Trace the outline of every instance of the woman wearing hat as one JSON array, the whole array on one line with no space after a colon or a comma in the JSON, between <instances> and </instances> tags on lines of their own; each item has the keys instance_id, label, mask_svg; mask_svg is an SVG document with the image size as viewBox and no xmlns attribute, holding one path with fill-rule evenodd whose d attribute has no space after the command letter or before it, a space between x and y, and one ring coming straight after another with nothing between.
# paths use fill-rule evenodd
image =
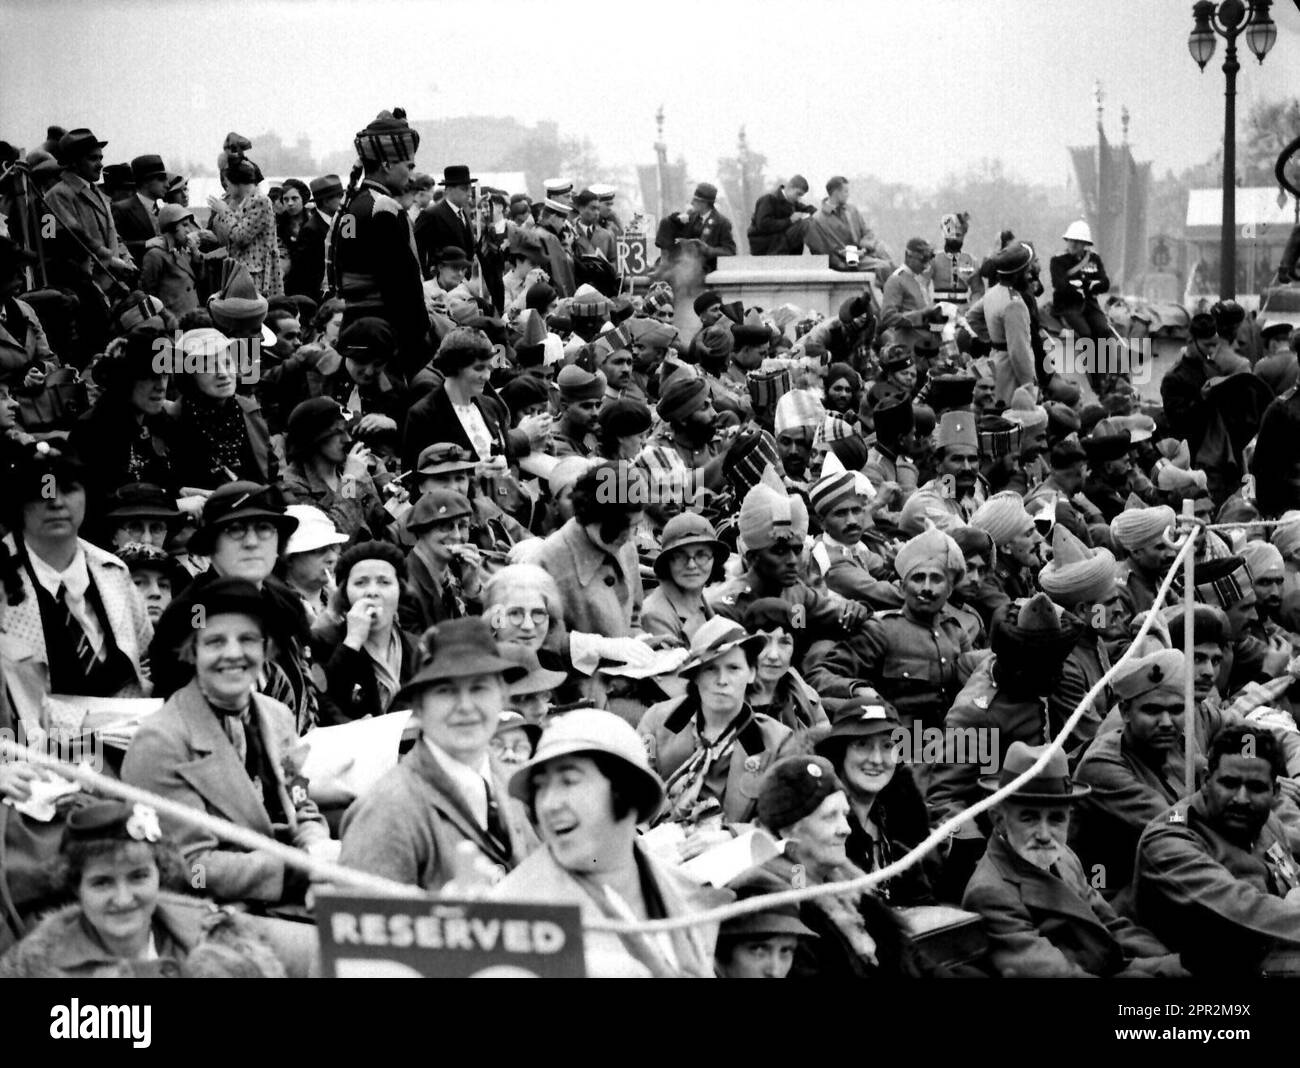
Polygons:
<instances>
[{"instance_id":1,"label":"woman wearing hat","mask_svg":"<svg viewBox=\"0 0 1300 1068\"><path fill-rule=\"evenodd\" d=\"M692 512L684 512L668 520L663 529L660 552L652 565L660 583L647 597L642 607L641 624L647 633L667 635L680 644L689 644L698 628L714 615L703 594L705 586L722 580L730 551L716 536L713 526L701 516Z\"/></svg>"},{"instance_id":2,"label":"woman wearing hat","mask_svg":"<svg viewBox=\"0 0 1300 1068\"><path fill-rule=\"evenodd\" d=\"M256 164L244 157L231 162L221 176L227 181L224 197L208 197L208 203L212 211L211 227L219 240L228 248L232 259L244 265L253 278L259 293L266 299L284 294L282 264L277 237L275 212L270 200L256 190L263 177Z\"/></svg>"},{"instance_id":3,"label":"woman wearing hat","mask_svg":"<svg viewBox=\"0 0 1300 1068\"><path fill-rule=\"evenodd\" d=\"M485 621L470 617L439 624L424 636L427 663L407 682L398 699L410 702L421 740L349 810L343 820L341 864L435 892L460 873L467 852L476 866L495 865L502 872L516 866L537 842L522 810L511 798L499 768L491 762L491 742L509 698L508 686L524 674L523 667L500 656Z\"/></svg>"},{"instance_id":4,"label":"woman wearing hat","mask_svg":"<svg viewBox=\"0 0 1300 1068\"><path fill-rule=\"evenodd\" d=\"M192 212L179 204L165 204L157 213L158 234L144 243L140 284L142 291L155 297L176 317L199 307L198 287L204 267L204 259L199 247L199 227Z\"/></svg>"},{"instance_id":5,"label":"woman wearing hat","mask_svg":"<svg viewBox=\"0 0 1300 1068\"><path fill-rule=\"evenodd\" d=\"M850 862L869 873L888 866L924 840L929 834L928 813L909 766L901 761L900 742L905 736L896 709L872 690L851 700L837 712L828 733L820 731L812 736L814 751L831 763L850 803L847 816L850 830L845 849ZM917 864L899 876L875 887L876 893L891 904L902 907L935 903L925 866Z\"/></svg>"},{"instance_id":6,"label":"woman wearing hat","mask_svg":"<svg viewBox=\"0 0 1300 1068\"><path fill-rule=\"evenodd\" d=\"M651 766L667 783L669 806L662 818L704 831L717 829L716 825L742 823L752 819L760 777L791 730L768 716L753 711L745 697L756 676L756 661L766 638L750 634L737 623L717 615L697 628L689 646L690 654L677 673L687 682L686 695L656 704L647 709L637 728L650 754Z\"/></svg>"},{"instance_id":7,"label":"woman wearing hat","mask_svg":"<svg viewBox=\"0 0 1300 1068\"><path fill-rule=\"evenodd\" d=\"M994 831L963 896L963 907L980 913L991 944L992 963L1001 976L1018 978L1186 976L1177 958L1149 932L1116 913L1102 897L1075 853L1066 844L1074 804L1092 790L1069 779L1067 757L1059 750L1052 753L1043 769L994 807ZM1016 741L1008 750L999 776L980 779L980 787L989 793L1009 784L1040 759L1047 747Z\"/></svg>"},{"instance_id":8,"label":"woman wearing hat","mask_svg":"<svg viewBox=\"0 0 1300 1068\"><path fill-rule=\"evenodd\" d=\"M314 623L327 607L334 589L334 568L337 563L341 546L348 542L347 536L339 533L325 513L309 505L290 505L284 510L287 516L296 520L298 525L290 535L276 563L274 573L300 598L309 623Z\"/></svg>"},{"instance_id":9,"label":"woman wearing hat","mask_svg":"<svg viewBox=\"0 0 1300 1068\"><path fill-rule=\"evenodd\" d=\"M350 538L374 538L382 536L392 518L384 509L370 472L371 454L362 443L353 444L345 410L330 397L315 397L296 405L288 417L285 444L287 465L281 483L285 499L292 504L310 505L326 513L336 528Z\"/></svg>"},{"instance_id":10,"label":"woman wearing hat","mask_svg":"<svg viewBox=\"0 0 1300 1068\"><path fill-rule=\"evenodd\" d=\"M254 976L285 977L285 969L265 934L285 926L227 911L182 893L191 885L178 848L162 834L156 813L150 808L117 801L98 801L75 809L67 818L57 861L57 876L72 903L45 916L29 934L0 960L0 978L155 978L185 976L188 954L213 942L240 958Z\"/></svg>"},{"instance_id":11,"label":"woman wearing hat","mask_svg":"<svg viewBox=\"0 0 1300 1068\"><path fill-rule=\"evenodd\" d=\"M174 596L182 591L189 582L189 574L177 559L155 545L136 542L130 542L115 548L115 553L129 569L131 578L145 605L150 622L155 626Z\"/></svg>"},{"instance_id":12,"label":"woman wearing hat","mask_svg":"<svg viewBox=\"0 0 1300 1068\"><path fill-rule=\"evenodd\" d=\"M755 678L747 690L747 699L754 712L764 714L794 731L824 725L828 722L820 696L803 678L794 665L801 664L810 644L806 628L795 626L791 605L778 598L758 598L747 607L742 618L744 629L765 639L757 657Z\"/></svg>"},{"instance_id":13,"label":"woman wearing hat","mask_svg":"<svg viewBox=\"0 0 1300 1068\"><path fill-rule=\"evenodd\" d=\"M340 722L387 713L401 687L414 675L423 657L417 639L398 627L396 619L399 597L406 574L405 555L394 545L369 540L353 546L342 553L335 570L336 587L329 612L313 626L313 658L324 665L330 712Z\"/></svg>"},{"instance_id":14,"label":"woman wearing hat","mask_svg":"<svg viewBox=\"0 0 1300 1068\"><path fill-rule=\"evenodd\" d=\"M800 939L817 937L799 918L799 904L788 904L730 918L720 924L715 951L715 970L718 978L786 978L792 969ZM730 886L736 893L738 901L779 893L789 888L780 878L763 868L755 868Z\"/></svg>"},{"instance_id":15,"label":"woman wearing hat","mask_svg":"<svg viewBox=\"0 0 1300 1068\"><path fill-rule=\"evenodd\" d=\"M27 446L9 445L0 476L6 490L0 518L8 531L5 542L16 561L23 594L4 610L0 631L6 639L4 679L16 710L27 727L49 726L42 698L51 692L99 697L138 697L147 695L151 685L142 659L153 629L123 561L78 536L85 520L87 473L75 457L53 444L42 442Z\"/></svg>"},{"instance_id":16,"label":"woman wearing hat","mask_svg":"<svg viewBox=\"0 0 1300 1068\"><path fill-rule=\"evenodd\" d=\"M817 886L861 877L865 873L850 861L845 849L851 832L849 799L830 762L822 756L788 755L772 765L761 784L757 805L758 823L783 842L783 852L764 867L781 881L783 888ZM871 891L814 897L799 904L799 920L818 937L801 941L796 952L791 978L827 978L918 977L926 972L926 964L889 906Z\"/></svg>"},{"instance_id":17,"label":"woman wearing hat","mask_svg":"<svg viewBox=\"0 0 1300 1068\"><path fill-rule=\"evenodd\" d=\"M192 486L196 495L229 482L248 481L271 484L278 478L278 464L266 420L257 399L237 394L240 362L228 339L212 327L187 331L180 339L178 357L199 370L177 376L180 397L171 414L168 432L176 479L184 492Z\"/></svg>"},{"instance_id":18,"label":"woman wearing hat","mask_svg":"<svg viewBox=\"0 0 1300 1068\"><path fill-rule=\"evenodd\" d=\"M69 447L84 460L96 497L96 504L124 484L144 482L156 485L175 497L180 489L179 472L175 469L173 453L174 429L165 410L169 375L158 368L157 356L171 352L169 340L163 331L140 326L128 334L122 347L96 364L95 377L104 387L94 406L74 423L68 438Z\"/></svg>"},{"instance_id":19,"label":"woman wearing hat","mask_svg":"<svg viewBox=\"0 0 1300 1068\"><path fill-rule=\"evenodd\" d=\"M577 905L585 922L598 919L647 920L688 916L721 901L722 895L701 888L651 856L638 842L637 826L653 819L664 801L664 785L647 762L646 751L633 728L612 713L581 708L565 714L546 728L531 760L511 774L510 793L527 807L543 845L492 889L494 899ZM704 977L711 974L716 927L710 926L685 927L654 937L586 931L583 940L588 977Z\"/></svg>"},{"instance_id":20,"label":"woman wearing hat","mask_svg":"<svg viewBox=\"0 0 1300 1068\"><path fill-rule=\"evenodd\" d=\"M193 678L142 724L132 740L122 766L122 781L309 851L330 853L328 830L287 757L298 739L294 715L286 706L256 691L268 655L268 602L254 584L238 578L218 578L191 596L188 633L175 655L193 671ZM241 849L181 820L163 816L164 829L175 839L190 867L190 886L201 887L216 900L257 902L262 905L301 904L307 888L307 877L270 854Z\"/></svg>"}]
</instances>

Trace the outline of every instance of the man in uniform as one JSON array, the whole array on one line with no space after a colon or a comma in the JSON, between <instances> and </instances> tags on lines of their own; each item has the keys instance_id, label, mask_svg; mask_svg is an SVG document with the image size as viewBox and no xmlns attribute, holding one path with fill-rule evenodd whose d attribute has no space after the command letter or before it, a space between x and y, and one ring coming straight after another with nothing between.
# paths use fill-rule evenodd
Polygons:
<instances>
[{"instance_id":1,"label":"man in uniform","mask_svg":"<svg viewBox=\"0 0 1300 1068\"><path fill-rule=\"evenodd\" d=\"M954 584L965 573L963 553L946 533L933 528L909 540L898 552L894 566L902 582L903 607L879 612L859 633L846 641L822 643L812 648L806 660L808 681L823 697L847 699L873 688L897 708L904 728L940 725L959 688L958 658L972 647L959 615L946 604Z\"/></svg>"},{"instance_id":2,"label":"man in uniform","mask_svg":"<svg viewBox=\"0 0 1300 1068\"><path fill-rule=\"evenodd\" d=\"M406 190L419 142L419 134L410 128L400 108L395 114L384 111L353 140L364 171L364 181L334 217L329 238L331 279L335 291L345 302L343 326L361 317L376 316L385 319L396 333L398 370L409 379L428 362L430 321L425 306L418 257L408 217L397 199Z\"/></svg>"},{"instance_id":3,"label":"man in uniform","mask_svg":"<svg viewBox=\"0 0 1300 1068\"><path fill-rule=\"evenodd\" d=\"M559 390L561 414L552 434L555 455L559 457L574 455L586 457L596 455L597 447L595 430L597 417L605 397L607 382L604 374L600 372L593 374L574 363L563 368L556 379Z\"/></svg>"},{"instance_id":4,"label":"man in uniform","mask_svg":"<svg viewBox=\"0 0 1300 1068\"><path fill-rule=\"evenodd\" d=\"M966 524L987 498L987 484L979 473L979 443L974 414L969 411L952 410L944 413L935 432L936 477L919 488L904 505L899 524L901 532L915 534L923 528L927 519L943 530Z\"/></svg>"},{"instance_id":5,"label":"man in uniform","mask_svg":"<svg viewBox=\"0 0 1300 1068\"><path fill-rule=\"evenodd\" d=\"M1273 811L1279 792L1278 780L1285 774L1281 750L1273 736L1260 728L1238 725L1223 730L1210 745L1208 777L1203 787L1148 824L1138 843L1135 877L1135 897L1139 919L1176 952L1192 974L1228 978L1300 974L1300 870L1285 830Z\"/></svg>"},{"instance_id":6,"label":"man in uniform","mask_svg":"<svg viewBox=\"0 0 1300 1068\"><path fill-rule=\"evenodd\" d=\"M663 387L656 411L665 425L656 440L673 451L687 469L700 474L704 487L713 490L719 489L723 482L722 467L726 454L716 439L717 415L704 380L687 372L677 372Z\"/></svg>"},{"instance_id":7,"label":"man in uniform","mask_svg":"<svg viewBox=\"0 0 1300 1068\"><path fill-rule=\"evenodd\" d=\"M824 531L814 544L811 556L816 573L827 588L848 598L860 601L874 608L897 608L903 603L899 590L888 580L893 571L885 559L861 541L870 520L858 480L866 478L861 473L841 470L824 475L810 490L809 500Z\"/></svg>"},{"instance_id":8,"label":"man in uniform","mask_svg":"<svg viewBox=\"0 0 1300 1068\"><path fill-rule=\"evenodd\" d=\"M942 323L946 317L935 301L930 275L935 253L930 243L923 238L913 237L907 242L903 264L890 275L884 287L880 321L881 330L895 330L899 342L912 345L924 334L929 334L931 323Z\"/></svg>"},{"instance_id":9,"label":"man in uniform","mask_svg":"<svg viewBox=\"0 0 1300 1068\"><path fill-rule=\"evenodd\" d=\"M1034 591L1036 575L1042 564L1041 554L1042 538L1020 495L1012 490L1004 490L993 495L973 513L969 521L971 525L988 533L994 542L997 558L990 577L994 585L1012 599L1027 597Z\"/></svg>"},{"instance_id":10,"label":"man in uniform","mask_svg":"<svg viewBox=\"0 0 1300 1068\"><path fill-rule=\"evenodd\" d=\"M1032 315L1022 291L1034 256L1032 247L1015 241L995 257L996 283L989 288L980 302L993 353L996 398L1002 403L1009 404L1016 389L1036 382L1032 334Z\"/></svg>"},{"instance_id":11,"label":"man in uniform","mask_svg":"<svg viewBox=\"0 0 1300 1068\"><path fill-rule=\"evenodd\" d=\"M1127 555L1118 567L1116 579L1132 616L1148 611L1153 606L1155 594L1176 554L1176 549L1165 540L1166 533L1177 520L1172 508L1163 505L1154 507L1127 508L1110 522L1110 532L1117 547Z\"/></svg>"},{"instance_id":12,"label":"man in uniform","mask_svg":"<svg viewBox=\"0 0 1300 1068\"><path fill-rule=\"evenodd\" d=\"M740 623L749 604L760 598L775 597L796 607L809 630L820 637L841 638L845 632L857 632L867 620L870 611L856 602L812 589L801 575L802 553L808 526L807 510L801 497L789 494L771 467L766 468L759 483L747 492L739 513L739 531L747 573L718 587L708 598L710 607L717 613Z\"/></svg>"}]
</instances>

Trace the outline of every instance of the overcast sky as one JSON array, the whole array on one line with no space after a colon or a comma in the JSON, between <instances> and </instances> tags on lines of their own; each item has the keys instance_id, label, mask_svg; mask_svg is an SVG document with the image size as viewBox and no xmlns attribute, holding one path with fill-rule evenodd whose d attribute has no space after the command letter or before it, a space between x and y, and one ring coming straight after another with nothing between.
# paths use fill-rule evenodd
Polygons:
<instances>
[{"instance_id":1,"label":"overcast sky","mask_svg":"<svg viewBox=\"0 0 1300 1068\"><path fill-rule=\"evenodd\" d=\"M1000 156L1015 174L1035 181L1062 182L1070 171L1065 146L1095 139L1094 79L1103 82L1109 135L1119 140L1121 103L1131 111L1130 141L1161 173L1201 161L1216 149L1223 124L1222 45L1202 75L1186 51L1192 0L706 0L555 4L537 0L310 2L306 0L86 0L0 0L0 137L32 148L49 124L88 125L109 142L109 162L153 150L170 159L214 160L226 131L309 136L316 156L348 147L353 134L382 108L402 104L413 118L485 114L556 120L564 134L589 135L602 161L623 165L652 162L656 106L665 105L670 155L684 154L694 178L710 177L719 156L732 154L740 124L776 174L804 171L816 188L832 172L865 173L926 186L984 156ZM1255 100L1300 93L1300 13L1290 1L1273 4L1281 37L1262 68L1242 45L1239 115ZM422 145L419 167L432 170L449 162Z\"/></svg>"}]
</instances>

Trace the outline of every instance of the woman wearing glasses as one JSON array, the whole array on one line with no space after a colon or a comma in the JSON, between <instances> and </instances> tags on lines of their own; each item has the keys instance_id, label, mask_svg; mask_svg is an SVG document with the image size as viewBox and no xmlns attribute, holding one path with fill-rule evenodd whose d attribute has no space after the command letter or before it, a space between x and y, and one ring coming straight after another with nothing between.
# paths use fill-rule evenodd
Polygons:
<instances>
[{"instance_id":1,"label":"woman wearing glasses","mask_svg":"<svg viewBox=\"0 0 1300 1068\"><path fill-rule=\"evenodd\" d=\"M648 595L642 607L641 624L648 633L666 635L687 646L700 626L714 615L703 594L705 586L721 579L729 550L717 537L713 526L699 514L685 512L672 518L664 526L661 542L662 549L654 563L654 570L659 579L659 586Z\"/></svg>"}]
</instances>

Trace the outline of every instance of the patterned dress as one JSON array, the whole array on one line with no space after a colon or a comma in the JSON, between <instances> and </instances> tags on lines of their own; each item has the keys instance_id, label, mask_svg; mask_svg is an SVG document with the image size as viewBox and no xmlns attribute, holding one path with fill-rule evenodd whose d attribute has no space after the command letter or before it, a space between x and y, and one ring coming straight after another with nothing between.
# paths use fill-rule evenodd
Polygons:
<instances>
[{"instance_id":1,"label":"patterned dress","mask_svg":"<svg viewBox=\"0 0 1300 1068\"><path fill-rule=\"evenodd\" d=\"M218 239L228 248L230 256L247 268L260 294L267 299L284 294L283 273L273 207L268 197L260 194L253 194L237 205L231 204L232 212L214 213L211 226Z\"/></svg>"}]
</instances>

